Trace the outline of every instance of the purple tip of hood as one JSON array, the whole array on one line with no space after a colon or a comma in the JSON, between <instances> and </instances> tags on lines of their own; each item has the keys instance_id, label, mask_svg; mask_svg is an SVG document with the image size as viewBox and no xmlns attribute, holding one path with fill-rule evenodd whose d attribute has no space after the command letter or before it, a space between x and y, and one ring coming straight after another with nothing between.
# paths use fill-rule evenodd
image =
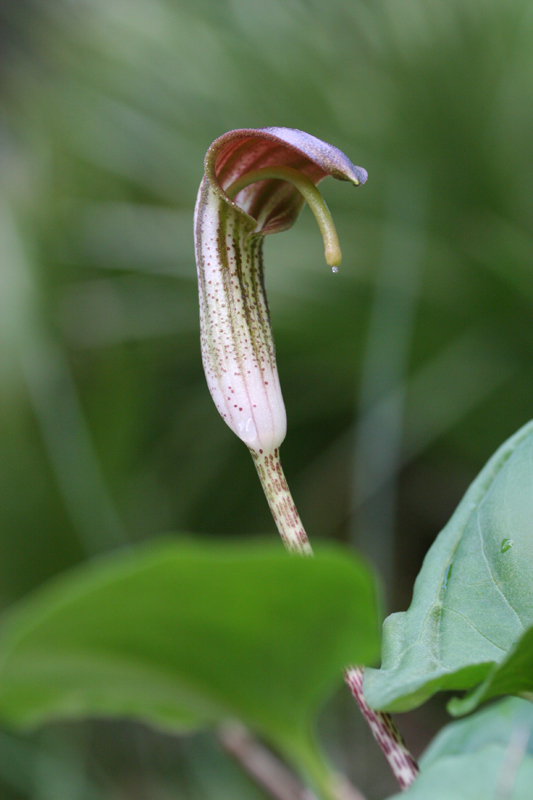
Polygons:
<instances>
[{"instance_id":1,"label":"purple tip of hood","mask_svg":"<svg viewBox=\"0 0 533 800\"><path fill-rule=\"evenodd\" d=\"M224 190L244 174L266 167L291 167L300 171L317 184L329 175L337 179L350 182L357 186L365 183L368 176L366 170L354 165L339 149L311 135L297 129L277 127L259 129L239 129L228 132L214 141L207 152L205 160L205 175L211 186L224 200L248 215L257 222L256 232L264 234L277 232L289 228L295 221L304 204L303 198L295 187L287 183L280 186L280 180L266 179L250 185L240 192L237 203L231 203Z\"/></svg>"},{"instance_id":2,"label":"purple tip of hood","mask_svg":"<svg viewBox=\"0 0 533 800\"><path fill-rule=\"evenodd\" d=\"M328 174L337 179L350 181L356 185L362 185L368 180L368 174L365 169L354 165L343 152L336 147L323 141L312 135L294 128L268 127L261 130L271 134L307 156L310 160L323 167Z\"/></svg>"},{"instance_id":3,"label":"purple tip of hood","mask_svg":"<svg viewBox=\"0 0 533 800\"><path fill-rule=\"evenodd\" d=\"M207 152L205 161L206 175L213 182L223 188L245 173L266 166L291 166L304 172L317 182L328 175L341 180L349 181L357 185L365 183L368 177L366 170L353 164L342 151L312 135L296 129L279 127L271 127L259 129L239 129L228 132L214 141Z\"/></svg>"}]
</instances>

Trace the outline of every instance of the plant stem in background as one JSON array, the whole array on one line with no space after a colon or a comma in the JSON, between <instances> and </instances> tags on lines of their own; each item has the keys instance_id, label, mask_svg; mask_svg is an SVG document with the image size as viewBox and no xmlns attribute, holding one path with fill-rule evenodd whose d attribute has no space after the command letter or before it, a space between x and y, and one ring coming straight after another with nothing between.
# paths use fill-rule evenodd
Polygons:
<instances>
[{"instance_id":1,"label":"plant stem in background","mask_svg":"<svg viewBox=\"0 0 533 800\"><path fill-rule=\"evenodd\" d=\"M317 800L316 795L302 784L288 768L268 749L261 744L245 727L238 724L233 723L221 727L218 732L218 737L222 748L236 760L254 780L276 800ZM364 796L341 776L339 776L336 794L340 800L365 800Z\"/></svg>"},{"instance_id":2,"label":"plant stem in background","mask_svg":"<svg viewBox=\"0 0 533 800\"><path fill-rule=\"evenodd\" d=\"M255 781L276 800L317 800L316 796L302 785L288 768L277 759L271 751L266 748L243 726L233 723L221 727L218 732L218 738L223 749L235 759Z\"/></svg>"}]
</instances>

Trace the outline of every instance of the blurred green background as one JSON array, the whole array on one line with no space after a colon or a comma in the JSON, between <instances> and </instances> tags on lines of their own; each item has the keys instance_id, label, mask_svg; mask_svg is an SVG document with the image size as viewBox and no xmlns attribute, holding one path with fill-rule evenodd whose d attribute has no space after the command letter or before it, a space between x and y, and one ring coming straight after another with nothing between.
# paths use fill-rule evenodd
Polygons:
<instances>
[{"instance_id":1,"label":"blurred green background","mask_svg":"<svg viewBox=\"0 0 533 800\"><path fill-rule=\"evenodd\" d=\"M290 429L282 453L285 470L310 539L333 538L352 543L374 562L384 579L387 611L405 609L424 554L478 470L501 442L530 418L533 398L533 146L533 4L522 0L180 0L2 0L0 12L0 600L4 607L56 572L104 551L177 529L208 535L276 535L247 450L221 422L206 388L200 360L192 213L206 149L214 138L233 128L277 125L301 128L341 148L353 162L369 170L369 182L360 190L329 180L322 188L339 229L345 259L336 277L324 263L320 232L307 208L293 230L266 241L267 285ZM210 737L176 741L124 722L51 726L28 739L0 733L0 797L38 800L101 798L257 798L261 796L219 752ZM321 724L333 758L373 800L396 790L344 691L330 705ZM401 719L403 730L418 752L444 717L439 704Z\"/></svg>"}]
</instances>

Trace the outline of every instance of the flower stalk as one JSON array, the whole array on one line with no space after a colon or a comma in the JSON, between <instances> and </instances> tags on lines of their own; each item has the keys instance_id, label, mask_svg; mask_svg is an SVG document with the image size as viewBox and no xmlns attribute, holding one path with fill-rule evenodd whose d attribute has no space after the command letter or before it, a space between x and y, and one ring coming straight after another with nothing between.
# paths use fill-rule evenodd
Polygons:
<instances>
[{"instance_id":1,"label":"flower stalk","mask_svg":"<svg viewBox=\"0 0 533 800\"><path fill-rule=\"evenodd\" d=\"M374 710L369 707L363 693L364 667L348 667L344 673L345 681L370 728L373 735L389 764L394 775L402 790L407 790L419 774L419 767L406 745L404 739L390 714Z\"/></svg>"},{"instance_id":2,"label":"flower stalk","mask_svg":"<svg viewBox=\"0 0 533 800\"><path fill-rule=\"evenodd\" d=\"M263 453L250 450L263 489L274 520L286 549L291 553L295 553L306 556L312 556L313 552L306 533L291 495L280 461L278 447L272 453Z\"/></svg>"}]
</instances>

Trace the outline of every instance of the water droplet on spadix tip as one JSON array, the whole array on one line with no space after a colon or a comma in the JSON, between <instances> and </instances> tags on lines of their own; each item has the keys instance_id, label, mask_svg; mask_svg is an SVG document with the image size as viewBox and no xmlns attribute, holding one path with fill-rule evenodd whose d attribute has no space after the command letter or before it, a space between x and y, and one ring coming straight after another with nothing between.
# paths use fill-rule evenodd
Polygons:
<instances>
[{"instance_id":1,"label":"water droplet on spadix tip","mask_svg":"<svg viewBox=\"0 0 533 800\"><path fill-rule=\"evenodd\" d=\"M332 272L334 273L338 273L338 266L332 266Z\"/></svg>"}]
</instances>

